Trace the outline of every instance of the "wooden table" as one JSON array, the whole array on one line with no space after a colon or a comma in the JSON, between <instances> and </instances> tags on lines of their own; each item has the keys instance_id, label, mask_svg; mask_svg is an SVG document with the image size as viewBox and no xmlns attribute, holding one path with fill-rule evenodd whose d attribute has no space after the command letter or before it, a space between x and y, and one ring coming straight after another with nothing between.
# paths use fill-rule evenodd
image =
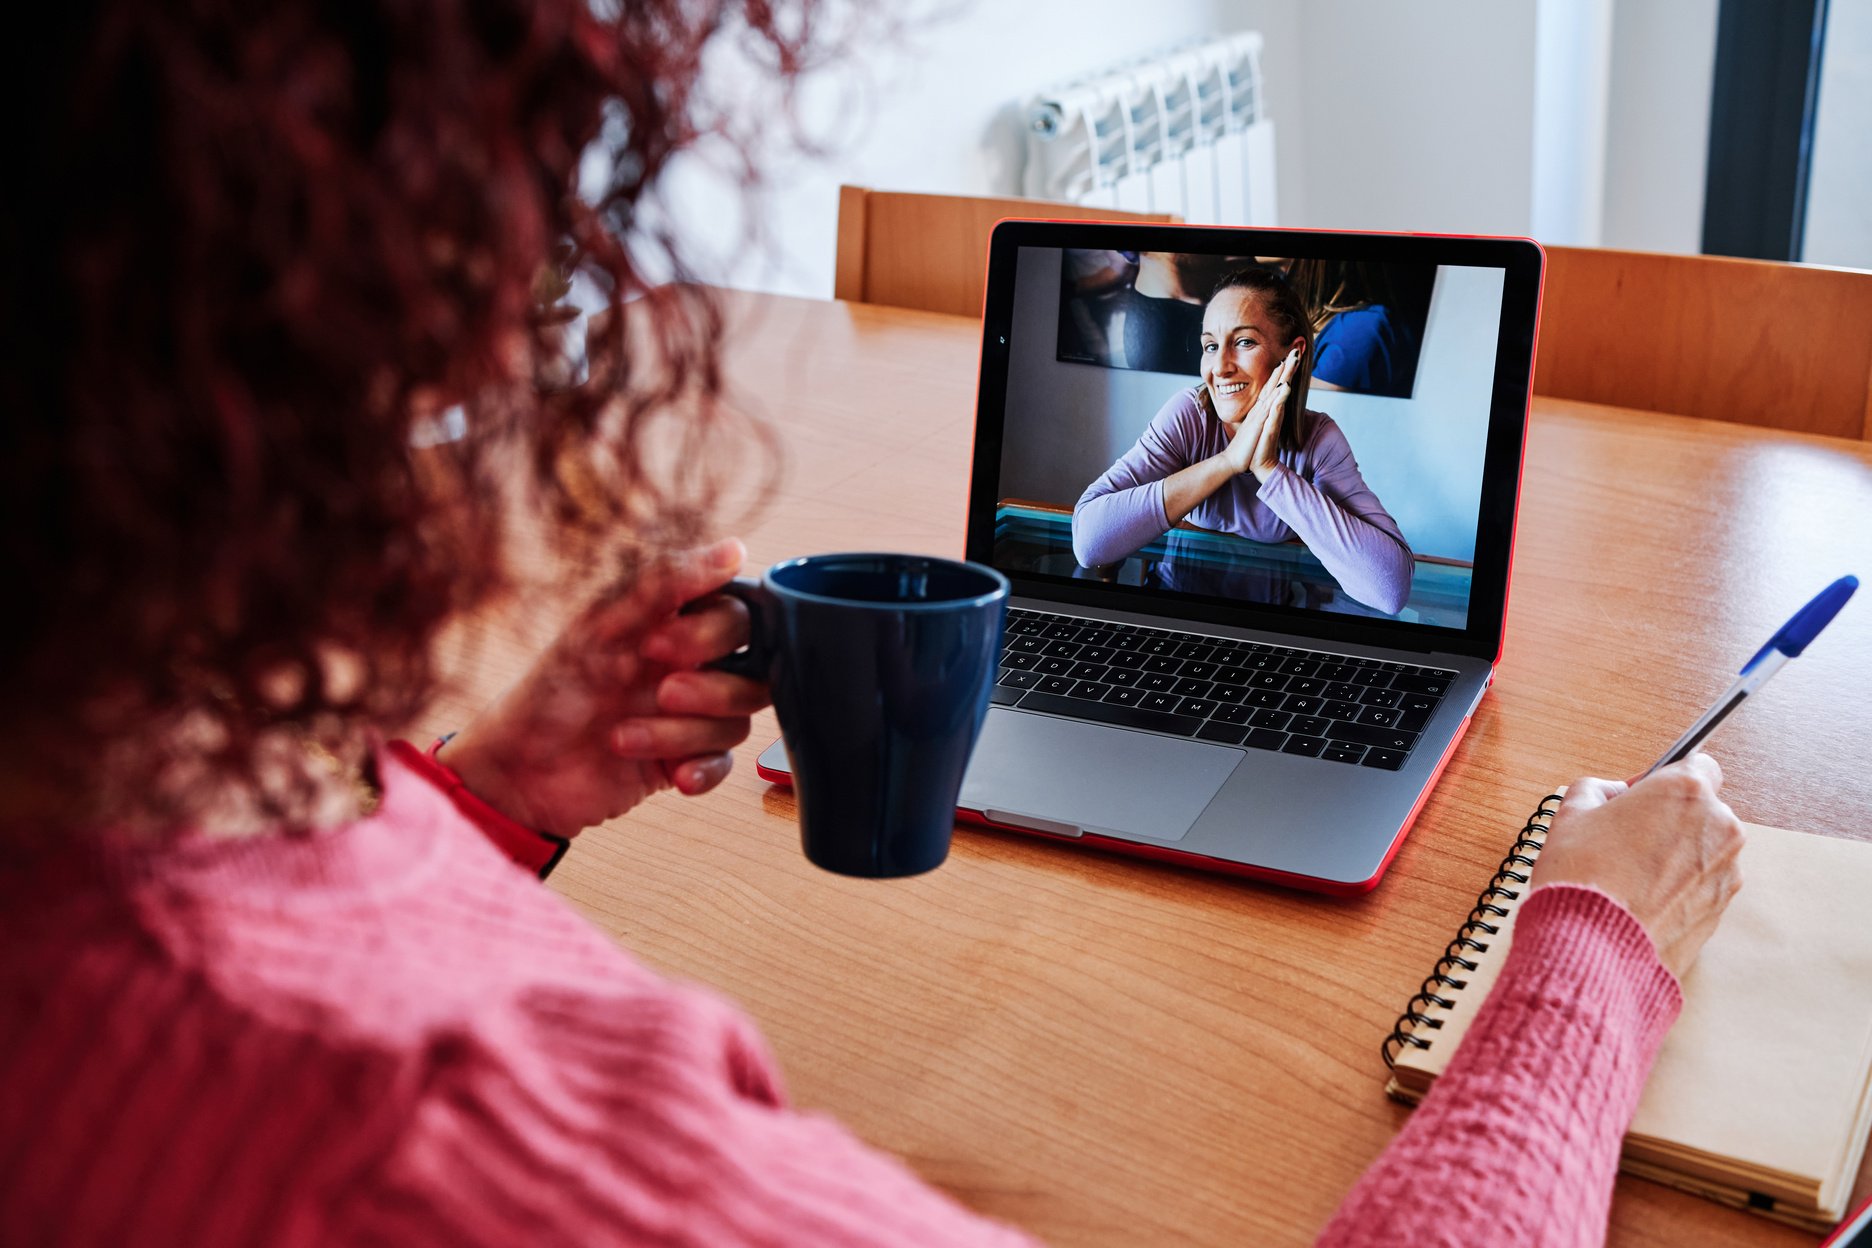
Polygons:
<instances>
[{"instance_id":1,"label":"wooden table","mask_svg":"<svg viewBox=\"0 0 1872 1248\"><path fill-rule=\"evenodd\" d=\"M808 866L798 847L793 797L754 775L754 756L778 734L771 714L761 715L728 783L703 799L658 798L625 820L586 833L553 880L575 905L648 963L726 992L759 1019L802 1107L829 1112L971 1206L1062 1245L1307 1243L1407 1115L1384 1096L1379 1044L1540 795L1583 772L1624 777L1649 763L1797 604L1841 572L1872 573L1872 445L1562 402L1537 401L1530 428L1506 651L1497 682L1380 888L1357 902L1326 899L976 830L959 832L949 864L924 878L884 883L839 879ZM754 567L794 554L853 547L958 554L962 547L979 328L969 319L852 304L738 296L727 371L776 426L786 451L781 491L745 532ZM1872 603L1860 601L1715 740L1731 802L1743 819L1846 836L1872 837ZM1614 1244L1803 1244L1812 1237L1645 1182L1621 1178L1612 1211ZM487 695L525 659L517 636L486 648L477 678ZM438 726L460 717L454 700L437 710Z\"/></svg>"}]
</instances>

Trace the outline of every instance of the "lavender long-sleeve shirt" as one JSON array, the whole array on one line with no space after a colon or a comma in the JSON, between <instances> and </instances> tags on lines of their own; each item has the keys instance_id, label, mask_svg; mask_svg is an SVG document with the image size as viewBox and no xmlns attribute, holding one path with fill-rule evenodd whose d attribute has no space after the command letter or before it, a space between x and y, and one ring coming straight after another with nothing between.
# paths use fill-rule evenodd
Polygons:
<instances>
[{"instance_id":1,"label":"lavender long-sleeve shirt","mask_svg":"<svg viewBox=\"0 0 1872 1248\"><path fill-rule=\"evenodd\" d=\"M1248 472L1236 476L1194 508L1186 519L1200 527L1267 543L1279 543L1297 535L1351 597L1386 614L1396 614L1408 599L1415 560L1398 526L1363 479L1344 434L1329 416L1308 410L1300 415L1298 453L1280 452L1280 465L1264 484ZM1166 533L1170 527L1164 503L1164 480L1178 471L1222 452L1230 440L1225 425L1204 413L1195 388L1178 392L1161 408L1135 444L1083 493L1073 511L1072 532L1075 557L1086 567L1117 563Z\"/></svg>"}]
</instances>

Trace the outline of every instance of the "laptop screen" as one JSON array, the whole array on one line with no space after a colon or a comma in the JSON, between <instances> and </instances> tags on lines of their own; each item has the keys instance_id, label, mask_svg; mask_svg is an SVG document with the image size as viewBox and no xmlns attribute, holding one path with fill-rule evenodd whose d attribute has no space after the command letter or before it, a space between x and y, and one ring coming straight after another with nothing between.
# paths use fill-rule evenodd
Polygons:
<instances>
[{"instance_id":1,"label":"laptop screen","mask_svg":"<svg viewBox=\"0 0 1872 1248\"><path fill-rule=\"evenodd\" d=\"M1471 626L1499 369L1509 265L1452 262L1431 250L1348 248L1337 234L1170 230L1169 242L1196 237L1234 243L1229 252L1127 248L1120 232L1109 247L1019 245L999 267L1012 289L997 325L1006 328L990 563L1016 579L1094 586L1157 606L1220 604L1461 632ZM1506 566L1481 578L1498 618ZM1504 541L1482 559L1505 564ZM1257 254L1278 237L1284 254ZM1525 402L1526 350L1518 368Z\"/></svg>"}]
</instances>

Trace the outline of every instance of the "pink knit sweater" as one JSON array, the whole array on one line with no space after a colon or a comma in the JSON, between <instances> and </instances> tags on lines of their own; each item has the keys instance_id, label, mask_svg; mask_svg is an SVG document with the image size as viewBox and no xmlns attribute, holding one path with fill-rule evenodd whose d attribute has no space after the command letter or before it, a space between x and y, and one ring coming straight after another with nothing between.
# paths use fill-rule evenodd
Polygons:
<instances>
[{"instance_id":1,"label":"pink knit sweater","mask_svg":"<svg viewBox=\"0 0 1872 1248\"><path fill-rule=\"evenodd\" d=\"M493 846L508 843L471 802L459 807L394 749L383 760L384 802L374 817L313 838L186 842L160 851L90 845L49 858L0 862L0 1237L5 1245L435 1244L978 1245L1027 1243L1020 1233L977 1217L825 1118L788 1109L772 1060L746 1018L717 997L645 971ZM1618 1139L1679 999L1636 922L1600 894L1552 888L1527 901L1512 962L1452 1071L1327 1227L1328 1241L1586 1243L1602 1237Z\"/></svg>"}]
</instances>

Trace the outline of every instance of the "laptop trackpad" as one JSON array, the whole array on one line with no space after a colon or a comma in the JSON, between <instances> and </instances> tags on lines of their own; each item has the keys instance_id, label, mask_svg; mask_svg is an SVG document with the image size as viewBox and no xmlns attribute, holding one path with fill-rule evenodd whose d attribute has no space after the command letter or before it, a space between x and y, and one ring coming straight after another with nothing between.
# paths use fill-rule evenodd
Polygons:
<instances>
[{"instance_id":1,"label":"laptop trackpad","mask_svg":"<svg viewBox=\"0 0 1872 1248\"><path fill-rule=\"evenodd\" d=\"M1113 833L1168 842L1184 837L1245 755L1240 749L996 708L989 712L961 790L960 803L994 819L1072 835L1083 832Z\"/></svg>"}]
</instances>

